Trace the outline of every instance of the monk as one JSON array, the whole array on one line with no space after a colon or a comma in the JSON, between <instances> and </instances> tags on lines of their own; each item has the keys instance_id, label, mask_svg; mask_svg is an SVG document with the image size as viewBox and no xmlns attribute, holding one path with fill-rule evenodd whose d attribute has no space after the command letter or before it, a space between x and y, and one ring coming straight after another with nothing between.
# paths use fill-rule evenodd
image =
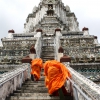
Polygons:
<instances>
[{"instance_id":1,"label":"monk","mask_svg":"<svg viewBox=\"0 0 100 100\"><path fill-rule=\"evenodd\" d=\"M40 78L40 74L42 66L43 68L42 59L38 58L37 59L33 59L32 61L31 68L31 78L34 82L34 78L37 82Z\"/></svg>"},{"instance_id":2,"label":"monk","mask_svg":"<svg viewBox=\"0 0 100 100\"><path fill-rule=\"evenodd\" d=\"M67 66L65 66L61 63L55 60L49 60L51 61L46 61L44 65L44 69L45 81L46 87L48 88L48 92L50 95L57 96L59 95L58 92L59 89L61 88L63 92L64 95L67 95L67 92L64 86L65 83L67 78L69 78L67 77L71 78L71 75L69 71L66 67Z\"/></svg>"}]
</instances>

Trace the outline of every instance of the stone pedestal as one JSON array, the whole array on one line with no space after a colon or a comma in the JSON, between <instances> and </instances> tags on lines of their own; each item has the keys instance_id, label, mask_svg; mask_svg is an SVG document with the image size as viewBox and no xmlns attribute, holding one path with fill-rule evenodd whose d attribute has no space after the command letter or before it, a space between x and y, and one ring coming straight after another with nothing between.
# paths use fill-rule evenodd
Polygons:
<instances>
[{"instance_id":1,"label":"stone pedestal","mask_svg":"<svg viewBox=\"0 0 100 100\"><path fill-rule=\"evenodd\" d=\"M31 59L35 59L36 58L36 54L29 54L29 56Z\"/></svg>"},{"instance_id":2,"label":"stone pedestal","mask_svg":"<svg viewBox=\"0 0 100 100\"><path fill-rule=\"evenodd\" d=\"M57 59L60 63L60 58L63 57L63 53L58 53L58 58Z\"/></svg>"},{"instance_id":3,"label":"stone pedestal","mask_svg":"<svg viewBox=\"0 0 100 100\"><path fill-rule=\"evenodd\" d=\"M64 56L60 58L60 62L62 63L63 62L71 62L71 58L68 56L64 55Z\"/></svg>"},{"instance_id":4,"label":"stone pedestal","mask_svg":"<svg viewBox=\"0 0 100 100\"><path fill-rule=\"evenodd\" d=\"M97 36L94 36L94 44L98 44Z\"/></svg>"},{"instance_id":5,"label":"stone pedestal","mask_svg":"<svg viewBox=\"0 0 100 100\"><path fill-rule=\"evenodd\" d=\"M38 29L36 30L37 34L33 37L41 37L42 31L41 29Z\"/></svg>"},{"instance_id":6,"label":"stone pedestal","mask_svg":"<svg viewBox=\"0 0 100 100\"><path fill-rule=\"evenodd\" d=\"M61 33L61 29L55 29L56 36L59 36L57 37L62 36Z\"/></svg>"},{"instance_id":7,"label":"stone pedestal","mask_svg":"<svg viewBox=\"0 0 100 100\"><path fill-rule=\"evenodd\" d=\"M8 33L8 37L6 38L13 38L13 34L16 32L12 29L13 30L9 30Z\"/></svg>"},{"instance_id":8,"label":"stone pedestal","mask_svg":"<svg viewBox=\"0 0 100 100\"><path fill-rule=\"evenodd\" d=\"M26 57L22 59L22 63L30 63L31 64L32 59L28 56L26 56Z\"/></svg>"},{"instance_id":9,"label":"stone pedestal","mask_svg":"<svg viewBox=\"0 0 100 100\"><path fill-rule=\"evenodd\" d=\"M89 30L88 32L89 29L85 27L81 30L84 32L84 35L89 35Z\"/></svg>"}]
</instances>

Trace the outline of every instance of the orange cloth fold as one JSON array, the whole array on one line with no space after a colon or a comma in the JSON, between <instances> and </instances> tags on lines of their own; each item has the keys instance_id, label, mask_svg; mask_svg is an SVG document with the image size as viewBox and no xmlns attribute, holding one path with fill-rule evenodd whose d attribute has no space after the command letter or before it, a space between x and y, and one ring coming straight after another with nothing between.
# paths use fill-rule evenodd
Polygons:
<instances>
[{"instance_id":1,"label":"orange cloth fold","mask_svg":"<svg viewBox=\"0 0 100 100\"><path fill-rule=\"evenodd\" d=\"M33 59L32 61L31 68L31 74L35 76L33 77L37 78L35 79L38 80L40 79L40 75L41 69L43 66L43 64L42 59L38 58L37 59Z\"/></svg>"},{"instance_id":2,"label":"orange cloth fold","mask_svg":"<svg viewBox=\"0 0 100 100\"><path fill-rule=\"evenodd\" d=\"M69 71L66 67L67 66L65 66L61 63L55 60L53 60L45 62L44 67L45 82L45 84L48 89L49 94L51 94L63 86L65 82L68 77L71 78L71 75Z\"/></svg>"}]
</instances>

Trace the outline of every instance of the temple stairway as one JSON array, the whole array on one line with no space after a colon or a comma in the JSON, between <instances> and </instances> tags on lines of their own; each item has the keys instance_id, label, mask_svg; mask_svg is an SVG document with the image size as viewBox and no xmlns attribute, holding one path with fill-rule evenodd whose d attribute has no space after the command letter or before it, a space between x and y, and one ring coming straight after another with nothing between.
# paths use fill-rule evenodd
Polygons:
<instances>
[{"instance_id":1,"label":"temple stairway","mask_svg":"<svg viewBox=\"0 0 100 100\"><path fill-rule=\"evenodd\" d=\"M70 96L70 92L67 96L64 97L67 99L60 99L60 97L58 96L51 96L48 94L48 90L45 86L44 81L43 71L42 69L41 76L41 77L39 81L33 81L30 79L27 80L23 83L21 88L19 88L11 94L10 95L10 96L5 99L8 100L73 100L72 96Z\"/></svg>"},{"instance_id":2,"label":"temple stairway","mask_svg":"<svg viewBox=\"0 0 100 100\"><path fill-rule=\"evenodd\" d=\"M43 70L44 72L43 68L41 72L41 77L39 81L33 81L30 79L26 80L22 85L21 88L19 88L11 94L10 95L10 96L5 99L7 100L73 100L73 98L70 94L69 92L67 96L65 96L65 99L62 98L62 99L58 96L51 96L48 94L48 90L45 86L44 79ZM52 46L53 42L51 39L52 42L51 43L49 42L45 42L43 46L42 45L42 49L41 58L43 59L43 63L44 62L48 60L53 60L54 58L54 46L53 44Z\"/></svg>"},{"instance_id":3,"label":"temple stairway","mask_svg":"<svg viewBox=\"0 0 100 100\"><path fill-rule=\"evenodd\" d=\"M43 63L44 62L48 60L54 60L55 59L54 50L54 37L50 37L49 39L49 37L45 37L44 41L43 39L43 44L42 48L41 57L43 59Z\"/></svg>"},{"instance_id":4,"label":"temple stairway","mask_svg":"<svg viewBox=\"0 0 100 100\"><path fill-rule=\"evenodd\" d=\"M54 46L43 46L42 49L41 57L43 61L44 62L50 60L54 60Z\"/></svg>"}]
</instances>

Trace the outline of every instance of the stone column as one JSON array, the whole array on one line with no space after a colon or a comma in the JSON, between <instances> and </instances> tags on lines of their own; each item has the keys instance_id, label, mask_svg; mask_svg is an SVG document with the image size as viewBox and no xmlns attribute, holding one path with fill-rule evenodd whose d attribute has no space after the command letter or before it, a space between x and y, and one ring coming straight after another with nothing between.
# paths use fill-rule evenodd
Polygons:
<instances>
[{"instance_id":1,"label":"stone column","mask_svg":"<svg viewBox=\"0 0 100 100\"><path fill-rule=\"evenodd\" d=\"M22 63L31 63L32 59L35 59L36 55L36 51L33 45L32 45L30 49L30 54L22 59Z\"/></svg>"},{"instance_id":2,"label":"stone column","mask_svg":"<svg viewBox=\"0 0 100 100\"><path fill-rule=\"evenodd\" d=\"M30 49L30 53L29 56L31 59L35 59L36 57L36 51L33 45L32 45Z\"/></svg>"},{"instance_id":3,"label":"stone column","mask_svg":"<svg viewBox=\"0 0 100 100\"><path fill-rule=\"evenodd\" d=\"M13 30L9 30L8 33L8 38L13 38L13 34L16 32L12 29Z\"/></svg>"},{"instance_id":4,"label":"stone column","mask_svg":"<svg viewBox=\"0 0 100 100\"><path fill-rule=\"evenodd\" d=\"M35 35L33 36L35 37L41 37L42 31L42 29L38 29L36 30L37 34Z\"/></svg>"},{"instance_id":5,"label":"stone column","mask_svg":"<svg viewBox=\"0 0 100 100\"><path fill-rule=\"evenodd\" d=\"M89 35L89 30L88 32L89 29L85 27L81 30L84 32L84 35Z\"/></svg>"},{"instance_id":6,"label":"stone column","mask_svg":"<svg viewBox=\"0 0 100 100\"><path fill-rule=\"evenodd\" d=\"M55 29L56 36L62 36L61 33L61 29Z\"/></svg>"},{"instance_id":7,"label":"stone column","mask_svg":"<svg viewBox=\"0 0 100 100\"><path fill-rule=\"evenodd\" d=\"M31 72L31 67L30 67L31 65L32 58L29 57L29 56L27 56L22 59L22 63L29 63L29 67L28 67L28 78L30 78L31 76L30 72ZM22 74L23 75L23 74ZM24 76L23 77L24 77Z\"/></svg>"},{"instance_id":8,"label":"stone column","mask_svg":"<svg viewBox=\"0 0 100 100\"><path fill-rule=\"evenodd\" d=\"M98 44L97 36L94 36L94 44Z\"/></svg>"}]
</instances>

